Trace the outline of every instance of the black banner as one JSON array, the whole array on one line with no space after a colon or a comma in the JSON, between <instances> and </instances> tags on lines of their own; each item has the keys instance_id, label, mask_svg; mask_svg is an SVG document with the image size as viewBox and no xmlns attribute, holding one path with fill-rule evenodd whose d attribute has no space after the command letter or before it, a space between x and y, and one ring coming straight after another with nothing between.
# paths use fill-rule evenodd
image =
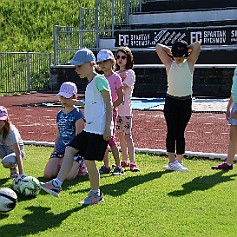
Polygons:
<instances>
[{"instance_id":1,"label":"black banner","mask_svg":"<svg viewBox=\"0 0 237 237\"><path fill-rule=\"evenodd\" d=\"M123 32L117 31L115 33L116 40L115 45L117 47L122 45L127 46L131 48L142 48L155 47L156 43L164 44L170 46L174 42L178 40L184 40L188 42L188 44L198 41L203 45L215 46L228 45L232 45L237 44L237 27L215 27L217 28L211 27L209 29L206 26L205 28L173 29L142 30L134 31L128 31L124 30Z\"/></svg>"}]
</instances>

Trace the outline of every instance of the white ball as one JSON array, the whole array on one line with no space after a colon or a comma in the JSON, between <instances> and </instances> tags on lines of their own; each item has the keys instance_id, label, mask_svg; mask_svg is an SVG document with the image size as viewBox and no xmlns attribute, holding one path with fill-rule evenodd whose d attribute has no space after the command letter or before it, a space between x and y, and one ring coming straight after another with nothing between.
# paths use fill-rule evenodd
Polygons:
<instances>
[{"instance_id":1,"label":"white ball","mask_svg":"<svg viewBox=\"0 0 237 237\"><path fill-rule=\"evenodd\" d=\"M28 176L24 177L20 182L20 185L19 190L20 188L20 193L26 196L35 196L39 194L40 190L40 183L38 179L32 176Z\"/></svg>"},{"instance_id":2,"label":"white ball","mask_svg":"<svg viewBox=\"0 0 237 237\"><path fill-rule=\"evenodd\" d=\"M20 186L21 180L27 176L28 175L22 174L20 175L18 175L13 181L13 190L17 192L18 193L20 193Z\"/></svg>"},{"instance_id":3,"label":"white ball","mask_svg":"<svg viewBox=\"0 0 237 237\"><path fill-rule=\"evenodd\" d=\"M8 212L14 209L16 205L17 199L17 195L12 189L8 188L0 188L0 212Z\"/></svg>"}]
</instances>

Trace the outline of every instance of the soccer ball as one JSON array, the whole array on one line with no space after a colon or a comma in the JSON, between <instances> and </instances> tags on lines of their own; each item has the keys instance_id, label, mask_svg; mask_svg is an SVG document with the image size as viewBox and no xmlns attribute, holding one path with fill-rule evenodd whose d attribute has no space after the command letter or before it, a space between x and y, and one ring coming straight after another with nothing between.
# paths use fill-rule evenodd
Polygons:
<instances>
[{"instance_id":1,"label":"soccer ball","mask_svg":"<svg viewBox=\"0 0 237 237\"><path fill-rule=\"evenodd\" d=\"M25 196L37 196L39 194L40 190L40 183L38 179L32 176L25 176L20 182L19 189L21 194L23 194Z\"/></svg>"},{"instance_id":2,"label":"soccer ball","mask_svg":"<svg viewBox=\"0 0 237 237\"><path fill-rule=\"evenodd\" d=\"M18 175L13 181L13 190L17 192L18 193L20 193L20 188L21 180L27 176L28 175L22 174L20 175Z\"/></svg>"},{"instance_id":3,"label":"soccer ball","mask_svg":"<svg viewBox=\"0 0 237 237\"><path fill-rule=\"evenodd\" d=\"M0 212L8 212L14 209L16 205L17 199L17 195L12 189L8 188L0 188Z\"/></svg>"}]
</instances>

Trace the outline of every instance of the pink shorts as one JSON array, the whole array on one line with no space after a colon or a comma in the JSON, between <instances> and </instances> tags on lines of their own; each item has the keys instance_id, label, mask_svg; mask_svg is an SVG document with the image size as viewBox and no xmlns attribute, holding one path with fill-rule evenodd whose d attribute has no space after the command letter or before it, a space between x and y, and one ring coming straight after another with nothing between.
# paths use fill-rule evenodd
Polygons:
<instances>
[{"instance_id":1,"label":"pink shorts","mask_svg":"<svg viewBox=\"0 0 237 237\"><path fill-rule=\"evenodd\" d=\"M131 134L132 124L132 116L118 116L117 121L116 131L118 132L122 132L127 135L130 134Z\"/></svg>"}]
</instances>

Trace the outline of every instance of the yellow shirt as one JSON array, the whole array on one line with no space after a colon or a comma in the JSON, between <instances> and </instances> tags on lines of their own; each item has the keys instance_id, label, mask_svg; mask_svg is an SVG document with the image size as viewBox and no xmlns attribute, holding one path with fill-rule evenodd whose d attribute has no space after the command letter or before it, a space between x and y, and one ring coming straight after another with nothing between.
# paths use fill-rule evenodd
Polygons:
<instances>
[{"instance_id":1,"label":"yellow shirt","mask_svg":"<svg viewBox=\"0 0 237 237\"><path fill-rule=\"evenodd\" d=\"M170 95L179 97L184 96L192 95L193 78L193 74L190 70L187 60L186 60L182 63L180 63L178 64L174 62L172 62L170 69L167 75L167 79L168 85L167 93Z\"/></svg>"}]
</instances>

